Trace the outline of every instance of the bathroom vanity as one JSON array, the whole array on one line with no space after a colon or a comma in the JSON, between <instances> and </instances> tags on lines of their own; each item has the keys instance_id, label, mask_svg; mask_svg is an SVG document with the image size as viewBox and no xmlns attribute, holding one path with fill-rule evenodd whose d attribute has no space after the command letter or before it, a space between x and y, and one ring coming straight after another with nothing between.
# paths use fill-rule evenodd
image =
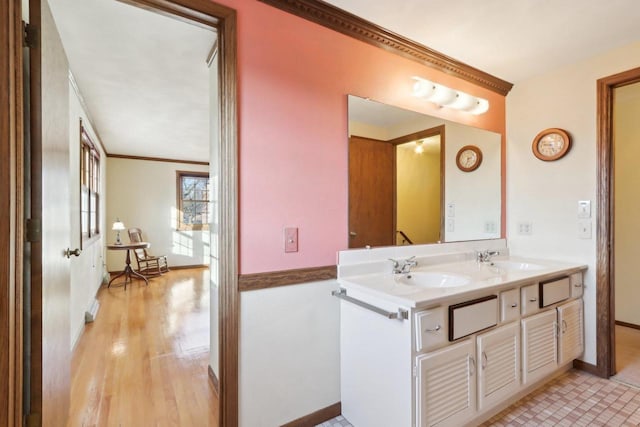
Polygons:
<instances>
[{"instance_id":1,"label":"bathroom vanity","mask_svg":"<svg viewBox=\"0 0 640 427\"><path fill-rule=\"evenodd\" d=\"M568 368L584 352L583 278L586 265L509 257L506 247L494 247L499 254L483 262L476 261L477 255L460 244L448 253L416 254L417 265L403 274L393 274L388 252L372 254L377 250L340 253L339 279L340 289L334 294L341 299L341 395L343 415L356 427L397 426L451 426L474 425L485 420L548 379Z\"/></svg>"}]
</instances>

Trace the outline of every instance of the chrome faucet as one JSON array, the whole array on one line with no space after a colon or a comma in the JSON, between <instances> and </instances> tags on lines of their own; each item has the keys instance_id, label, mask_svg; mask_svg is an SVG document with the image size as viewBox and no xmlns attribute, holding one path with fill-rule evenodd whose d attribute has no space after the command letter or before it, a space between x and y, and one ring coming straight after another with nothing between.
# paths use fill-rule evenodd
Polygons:
<instances>
[{"instance_id":1,"label":"chrome faucet","mask_svg":"<svg viewBox=\"0 0 640 427\"><path fill-rule=\"evenodd\" d=\"M492 257L500 254L500 252L498 251L482 250L484 251L476 251L476 258L477 262L482 263L490 263Z\"/></svg>"},{"instance_id":2,"label":"chrome faucet","mask_svg":"<svg viewBox=\"0 0 640 427\"><path fill-rule=\"evenodd\" d=\"M410 258L402 260L389 259L393 264L393 271L392 269L393 274L408 274L411 272L411 268L417 266L417 261L415 260L415 256L410 257Z\"/></svg>"}]
</instances>

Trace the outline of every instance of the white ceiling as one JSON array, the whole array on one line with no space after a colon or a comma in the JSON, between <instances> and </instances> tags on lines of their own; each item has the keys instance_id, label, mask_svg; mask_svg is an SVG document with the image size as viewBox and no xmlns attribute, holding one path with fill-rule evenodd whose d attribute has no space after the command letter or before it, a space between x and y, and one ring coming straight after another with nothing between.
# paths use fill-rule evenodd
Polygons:
<instances>
[{"instance_id":1,"label":"white ceiling","mask_svg":"<svg viewBox=\"0 0 640 427\"><path fill-rule=\"evenodd\" d=\"M640 1L636 0L403 0L399 1L379 0L324 0L336 6L497 77L515 83L560 66L588 58L602 52L640 40Z\"/></svg>"},{"instance_id":2,"label":"white ceiling","mask_svg":"<svg viewBox=\"0 0 640 427\"><path fill-rule=\"evenodd\" d=\"M73 73L88 108L89 113L108 153L186 160L209 161L209 71L206 60L216 38L214 32L113 0L49 0L50 5Z\"/></svg>"}]
</instances>

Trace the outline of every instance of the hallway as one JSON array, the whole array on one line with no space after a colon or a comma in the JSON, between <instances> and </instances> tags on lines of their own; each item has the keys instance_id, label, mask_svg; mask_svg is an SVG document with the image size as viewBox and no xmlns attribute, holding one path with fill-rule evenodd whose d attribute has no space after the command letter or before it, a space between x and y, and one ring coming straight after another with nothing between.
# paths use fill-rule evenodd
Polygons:
<instances>
[{"instance_id":1,"label":"hallway","mask_svg":"<svg viewBox=\"0 0 640 427\"><path fill-rule=\"evenodd\" d=\"M109 289L102 287L98 295L100 309L95 322L87 325L73 353L70 416L68 426L183 426L216 426L218 421L217 397L208 377L209 341L209 270L200 268L174 271L150 280L148 288L138 280L125 288L115 284Z\"/></svg>"}]
</instances>

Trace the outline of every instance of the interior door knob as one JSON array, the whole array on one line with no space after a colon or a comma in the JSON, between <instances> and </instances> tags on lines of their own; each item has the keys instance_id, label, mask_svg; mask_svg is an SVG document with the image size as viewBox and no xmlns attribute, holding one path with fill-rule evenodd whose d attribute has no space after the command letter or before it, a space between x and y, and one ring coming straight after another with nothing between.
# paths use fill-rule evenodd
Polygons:
<instances>
[{"instance_id":1,"label":"interior door knob","mask_svg":"<svg viewBox=\"0 0 640 427\"><path fill-rule=\"evenodd\" d=\"M352 231L348 234L352 237L358 236L357 235L357 233L353 231Z\"/></svg>"},{"instance_id":2,"label":"interior door knob","mask_svg":"<svg viewBox=\"0 0 640 427\"><path fill-rule=\"evenodd\" d=\"M82 252L81 249L77 248L73 250L69 248L67 248L64 253L67 258L70 258L72 254L73 255L77 257L80 256L81 252Z\"/></svg>"}]
</instances>

